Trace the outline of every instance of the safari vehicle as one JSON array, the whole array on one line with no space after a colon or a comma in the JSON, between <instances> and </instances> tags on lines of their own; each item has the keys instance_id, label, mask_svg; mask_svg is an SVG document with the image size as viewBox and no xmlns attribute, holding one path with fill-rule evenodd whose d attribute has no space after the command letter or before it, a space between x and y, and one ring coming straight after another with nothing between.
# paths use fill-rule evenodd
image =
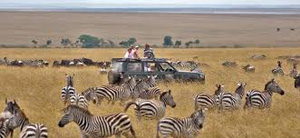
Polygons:
<instances>
[{"instance_id":1,"label":"safari vehicle","mask_svg":"<svg viewBox=\"0 0 300 138\"><path fill-rule=\"evenodd\" d=\"M163 58L143 59L138 59L118 58L113 58L112 61L112 69L109 71L108 76L108 80L110 84L115 84L120 82L123 75L124 76L135 76L138 78L143 78L151 75L156 76L157 79L162 80L168 80L189 81L198 81L204 83L205 81L205 75L201 72L194 72L180 71L173 67L167 60Z\"/></svg>"}]
</instances>

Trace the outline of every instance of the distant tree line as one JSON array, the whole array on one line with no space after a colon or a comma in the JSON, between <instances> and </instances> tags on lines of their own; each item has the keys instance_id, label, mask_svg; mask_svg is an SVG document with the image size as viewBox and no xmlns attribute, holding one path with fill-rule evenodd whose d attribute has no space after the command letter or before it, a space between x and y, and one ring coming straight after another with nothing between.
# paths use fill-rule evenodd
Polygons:
<instances>
[{"instance_id":1,"label":"distant tree line","mask_svg":"<svg viewBox=\"0 0 300 138\"><path fill-rule=\"evenodd\" d=\"M102 38L100 38L96 36L86 34L82 34L74 41L68 38L62 38L60 41L61 47L67 48L68 47L74 47L91 48L110 47L124 47L126 48L132 45L136 45L138 40L136 38L132 37L128 39L120 41L120 42L116 44L116 43L111 40L106 40ZM187 48L197 46L201 45L200 44L200 40L198 39L185 42L180 41L182 40L177 40L173 41L173 38L170 36L165 36L163 39L163 46L168 48L176 48L183 47ZM47 40L43 42L39 42L36 40L32 40L31 42L34 46L35 47L48 47L54 44L52 40Z\"/></svg>"},{"instance_id":2,"label":"distant tree line","mask_svg":"<svg viewBox=\"0 0 300 138\"><path fill-rule=\"evenodd\" d=\"M175 44L174 44L171 36L165 36L163 40L163 46L166 47L171 47L178 48L182 45L182 41L178 40L175 41ZM184 42L184 46L187 48L195 46L199 46L200 45L200 41L201 40L197 39L193 41L189 41L185 43Z\"/></svg>"}]
</instances>

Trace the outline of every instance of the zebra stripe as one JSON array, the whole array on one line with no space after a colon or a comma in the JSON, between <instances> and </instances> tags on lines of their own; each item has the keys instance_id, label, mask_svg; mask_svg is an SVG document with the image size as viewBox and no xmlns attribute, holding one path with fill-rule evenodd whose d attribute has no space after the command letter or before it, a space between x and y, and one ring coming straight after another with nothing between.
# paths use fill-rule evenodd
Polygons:
<instances>
[{"instance_id":1,"label":"zebra stripe","mask_svg":"<svg viewBox=\"0 0 300 138\"><path fill-rule=\"evenodd\" d=\"M217 85L217 90L216 90L214 95L210 95L204 94L201 93L196 96L194 100L195 102L195 110L202 109L209 109L216 108L218 106L220 97L224 92L223 93L224 89L223 91L224 87L224 85L218 85L217 83L216 87Z\"/></svg>"},{"instance_id":2,"label":"zebra stripe","mask_svg":"<svg viewBox=\"0 0 300 138\"><path fill-rule=\"evenodd\" d=\"M71 105L67 106L64 110L63 108L64 113L63 117L61 119L58 124L59 127L63 127L69 123L71 122L75 122L79 127L80 128L82 137L109 137L115 135L117 136L115 137L121 137L121 135L128 137L130 136L135 137L135 132L133 129L129 116L123 113L114 114L105 116L94 116L86 109L77 106Z\"/></svg>"},{"instance_id":3,"label":"zebra stripe","mask_svg":"<svg viewBox=\"0 0 300 138\"><path fill-rule=\"evenodd\" d=\"M135 80L134 78L130 78L129 80L120 86L105 86L96 88L92 88L96 94L95 94L98 98L98 103L101 104L102 99L107 99L109 104L111 101L113 105L116 101L121 101L121 103L122 105L125 101L131 99L133 95L133 89L136 84Z\"/></svg>"},{"instance_id":4,"label":"zebra stripe","mask_svg":"<svg viewBox=\"0 0 300 138\"><path fill-rule=\"evenodd\" d=\"M27 138L31 137L42 138L47 138L48 136L48 131L46 127L42 124L30 124L26 126L25 127L22 131L20 135L20 138Z\"/></svg>"},{"instance_id":5,"label":"zebra stripe","mask_svg":"<svg viewBox=\"0 0 300 138\"><path fill-rule=\"evenodd\" d=\"M66 86L68 87L63 87L61 91L61 97L62 101L66 104L71 96L74 95L75 95L75 88L70 86Z\"/></svg>"},{"instance_id":6,"label":"zebra stripe","mask_svg":"<svg viewBox=\"0 0 300 138\"><path fill-rule=\"evenodd\" d=\"M165 138L169 136L176 137L189 138L196 137L199 135L200 131L203 127L204 119L205 119L204 112L203 110L196 110L190 117L184 118L182 119L169 117L162 119L158 122L157 129L157 138L159 138L159 134L160 134Z\"/></svg>"},{"instance_id":7,"label":"zebra stripe","mask_svg":"<svg viewBox=\"0 0 300 138\"><path fill-rule=\"evenodd\" d=\"M275 81L273 78L272 80L268 82L265 86L265 90L262 92L261 92L257 90L251 90L247 92L246 97L246 102L244 106L244 108L248 108L251 107L263 109L264 108L270 108L271 106L273 92L278 93L282 95L284 95L284 92L280 87Z\"/></svg>"},{"instance_id":8,"label":"zebra stripe","mask_svg":"<svg viewBox=\"0 0 300 138\"><path fill-rule=\"evenodd\" d=\"M0 138L6 138L10 135L8 134L11 134L11 138L13 137L13 133L12 130L10 130L8 126L9 124L9 119L0 118Z\"/></svg>"},{"instance_id":9,"label":"zebra stripe","mask_svg":"<svg viewBox=\"0 0 300 138\"><path fill-rule=\"evenodd\" d=\"M70 103L68 104L75 105L76 105L83 108L87 109L88 107L88 102L86 98L82 95L77 93L73 94L75 95L71 95L70 99Z\"/></svg>"},{"instance_id":10,"label":"zebra stripe","mask_svg":"<svg viewBox=\"0 0 300 138\"><path fill-rule=\"evenodd\" d=\"M125 109L125 113L127 111L130 106L134 104L135 106L135 113L139 121L142 117L146 119L147 120L157 119L158 120L165 116L166 108L167 104L173 108L177 107L176 106L176 102L175 104L172 94L171 96L171 90L167 91L169 92L163 92L160 96L160 101L156 100L145 100L141 99L135 102L130 102L126 105Z\"/></svg>"},{"instance_id":11,"label":"zebra stripe","mask_svg":"<svg viewBox=\"0 0 300 138\"><path fill-rule=\"evenodd\" d=\"M155 98L153 99L158 99L158 98L161 94L161 92L159 88L155 87L153 88L147 89L141 92L139 98L144 99L152 99Z\"/></svg>"},{"instance_id":12,"label":"zebra stripe","mask_svg":"<svg viewBox=\"0 0 300 138\"><path fill-rule=\"evenodd\" d=\"M237 109L238 107L241 103L241 101L244 95L246 84L247 83L238 83L238 87L236 89L234 94L230 93L223 93L220 98L220 103L219 105L220 109L226 109L224 110L233 109Z\"/></svg>"}]
</instances>

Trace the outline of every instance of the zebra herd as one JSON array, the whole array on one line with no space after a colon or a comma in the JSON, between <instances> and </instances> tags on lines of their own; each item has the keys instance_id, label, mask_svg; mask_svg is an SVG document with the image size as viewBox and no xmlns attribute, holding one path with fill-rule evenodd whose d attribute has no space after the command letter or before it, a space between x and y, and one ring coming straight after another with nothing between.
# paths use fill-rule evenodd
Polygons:
<instances>
[{"instance_id":1,"label":"zebra herd","mask_svg":"<svg viewBox=\"0 0 300 138\"><path fill-rule=\"evenodd\" d=\"M121 76L125 81L120 85L106 85L99 87L94 87L88 88L79 94L74 86L74 80L75 74L71 75L65 74L66 86L62 87L61 92L61 96L62 104L66 105L63 111L63 115L58 123L58 127L65 127L68 123L75 122L79 127L82 138L108 137L115 136L118 138L122 136L129 137L137 137L130 118L126 113L131 106L134 106L134 111L135 115L138 120L156 120L157 124L156 129L157 133L156 137L193 137L197 137L204 126L205 114L206 111L216 109L221 111L226 110L236 110L242 107L242 99L245 98L244 109L255 108L262 109L271 107L273 93L284 95L284 91L273 78L265 84L265 88L261 91L254 89L246 92L247 83L238 83L234 92L226 92L224 84L217 84L213 95L200 93L194 97L194 104L195 110L190 116L183 118L165 117L167 111L167 107L176 108L176 101L172 94L172 90L161 91L156 82L156 76L149 76L141 80L135 76ZM39 123L35 124L31 124L23 111L15 100L12 101L5 101L6 106L0 117L0 138L5 138L10 135L13 136L14 129L20 127L20 138L32 137L39 138L48 138L48 130L46 126ZM105 99L109 105L113 105L118 101L124 108L124 112L101 116L94 116L89 110L89 102L98 105L102 104ZM293 76L295 79L295 88L300 88L300 75L297 74ZM279 66L271 71L279 74L283 72L281 66L282 62L277 62ZM293 67L294 71L297 71L295 64Z\"/></svg>"}]
</instances>

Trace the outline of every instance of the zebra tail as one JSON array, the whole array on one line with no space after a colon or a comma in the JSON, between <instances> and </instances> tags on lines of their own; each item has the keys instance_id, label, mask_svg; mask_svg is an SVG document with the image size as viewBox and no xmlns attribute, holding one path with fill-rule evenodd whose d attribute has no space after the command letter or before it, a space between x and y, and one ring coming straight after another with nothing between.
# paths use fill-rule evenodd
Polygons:
<instances>
[{"instance_id":1,"label":"zebra tail","mask_svg":"<svg viewBox=\"0 0 300 138\"><path fill-rule=\"evenodd\" d=\"M159 133L159 121L157 124L157 133L156 138L160 138Z\"/></svg>"},{"instance_id":2,"label":"zebra tail","mask_svg":"<svg viewBox=\"0 0 300 138\"><path fill-rule=\"evenodd\" d=\"M10 130L11 134L11 138L13 138L14 129Z\"/></svg>"},{"instance_id":3,"label":"zebra tail","mask_svg":"<svg viewBox=\"0 0 300 138\"><path fill-rule=\"evenodd\" d=\"M127 103L125 107L124 112L127 112L128 108L132 105L134 104L139 112L140 110L140 106L135 102L130 102L128 103Z\"/></svg>"},{"instance_id":4,"label":"zebra tail","mask_svg":"<svg viewBox=\"0 0 300 138\"><path fill-rule=\"evenodd\" d=\"M133 138L136 138L136 135L134 130L132 126L130 128L131 135L132 133Z\"/></svg>"}]
</instances>

